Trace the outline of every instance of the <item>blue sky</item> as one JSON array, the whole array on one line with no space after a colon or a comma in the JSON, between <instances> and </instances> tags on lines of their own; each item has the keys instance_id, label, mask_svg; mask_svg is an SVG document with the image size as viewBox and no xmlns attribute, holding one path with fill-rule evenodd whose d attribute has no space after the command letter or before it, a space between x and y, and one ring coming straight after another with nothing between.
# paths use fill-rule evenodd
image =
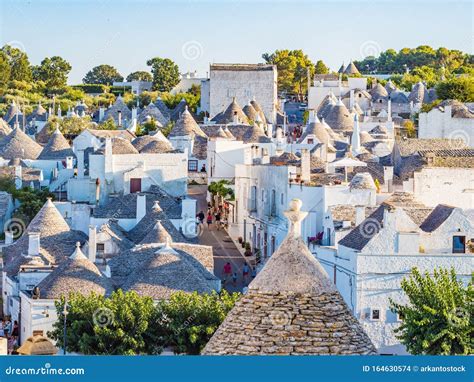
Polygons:
<instances>
[{"instance_id":1,"label":"blue sky","mask_svg":"<svg viewBox=\"0 0 474 382\"><path fill-rule=\"evenodd\" d=\"M94 0L73 1L31 0L0 0L0 42L19 46L27 52L32 63L37 64L46 56L61 55L73 65L69 83L79 83L87 71L94 66L105 63L113 65L125 76L134 70L147 70L146 59L157 56L168 57L176 61L181 71L196 70L204 76L211 62L257 63L262 61L261 54L279 49L302 49L315 61L322 58L332 69L337 69L343 60L361 59L363 55L391 48L398 49L426 44L436 47L442 46L473 53L473 2L437 1L268 1L222 1Z\"/></svg>"}]
</instances>

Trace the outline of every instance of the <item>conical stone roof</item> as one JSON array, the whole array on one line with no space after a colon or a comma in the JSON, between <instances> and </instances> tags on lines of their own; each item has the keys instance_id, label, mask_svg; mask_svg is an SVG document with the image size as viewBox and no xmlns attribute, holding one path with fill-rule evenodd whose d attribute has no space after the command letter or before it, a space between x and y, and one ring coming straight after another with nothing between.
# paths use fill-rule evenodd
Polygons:
<instances>
[{"instance_id":1,"label":"conical stone roof","mask_svg":"<svg viewBox=\"0 0 474 382\"><path fill-rule=\"evenodd\" d=\"M40 154L42 150L42 147L25 134L20 128L15 128L8 136L4 138L0 144L0 156L6 159L13 159L17 158L24 159L37 159Z\"/></svg>"},{"instance_id":2,"label":"conical stone roof","mask_svg":"<svg viewBox=\"0 0 474 382\"><path fill-rule=\"evenodd\" d=\"M108 278L101 273L95 264L88 259L82 252L78 242L75 251L68 259L63 262L45 278L38 284L41 299L58 299L63 296L67 296L71 293L75 292L79 292L84 295L88 295L92 293L99 295L106 295L112 291L112 287Z\"/></svg>"},{"instance_id":3,"label":"conical stone roof","mask_svg":"<svg viewBox=\"0 0 474 382\"><path fill-rule=\"evenodd\" d=\"M56 129L54 133L51 136L47 144L43 149L38 159L45 160L62 160L68 157L73 157L75 156L68 142L59 129Z\"/></svg>"},{"instance_id":4,"label":"conical stone roof","mask_svg":"<svg viewBox=\"0 0 474 382\"><path fill-rule=\"evenodd\" d=\"M164 116L169 119L170 115L170 110L162 100L159 96L155 102L155 104Z\"/></svg>"},{"instance_id":5,"label":"conical stone roof","mask_svg":"<svg viewBox=\"0 0 474 382\"><path fill-rule=\"evenodd\" d=\"M273 354L290 355L305 354L309 355L350 354L375 354L375 348L357 320L352 314L320 263L307 247L301 237L301 222L307 214L300 211L302 201L293 199L290 203L290 210L285 212L290 224L289 232L278 250L272 255L256 278L249 285L248 293L242 296L206 345L202 353L209 355L223 355L227 354L246 355L269 355Z\"/></svg>"},{"instance_id":6,"label":"conical stone roof","mask_svg":"<svg viewBox=\"0 0 474 382\"><path fill-rule=\"evenodd\" d=\"M318 121L319 122L312 122L308 124L303 134L300 139L301 143L306 137L310 135L314 135L318 140L320 143L327 144L329 143L330 137L328 132L326 128L322 123Z\"/></svg>"},{"instance_id":7,"label":"conical stone roof","mask_svg":"<svg viewBox=\"0 0 474 382\"><path fill-rule=\"evenodd\" d=\"M188 106L186 100L183 98L170 113L170 120L173 121L177 121L181 116L184 112L186 110L188 110Z\"/></svg>"},{"instance_id":8,"label":"conical stone roof","mask_svg":"<svg viewBox=\"0 0 474 382\"><path fill-rule=\"evenodd\" d=\"M325 119L326 123L333 129L337 131L351 131L353 127L353 119L350 113L344 104L339 100L337 104L331 107L330 111L326 114Z\"/></svg>"},{"instance_id":9,"label":"conical stone roof","mask_svg":"<svg viewBox=\"0 0 474 382\"><path fill-rule=\"evenodd\" d=\"M18 114L22 114L20 108L16 105L17 104L13 101L10 105L6 113L3 117L3 118L7 123L11 123L11 122L15 117Z\"/></svg>"},{"instance_id":10,"label":"conical stone roof","mask_svg":"<svg viewBox=\"0 0 474 382\"><path fill-rule=\"evenodd\" d=\"M174 150L172 145L167 141L165 141L156 139L152 141L151 141L140 150L140 153L157 154L164 153L168 153Z\"/></svg>"},{"instance_id":11,"label":"conical stone roof","mask_svg":"<svg viewBox=\"0 0 474 382\"><path fill-rule=\"evenodd\" d=\"M416 104L419 103L425 103L429 101L429 94L424 83L420 82L417 82L413 87L408 97L408 100L411 101Z\"/></svg>"},{"instance_id":12,"label":"conical stone roof","mask_svg":"<svg viewBox=\"0 0 474 382\"><path fill-rule=\"evenodd\" d=\"M104 120L111 118L115 119L113 120L118 123L118 119L119 111L121 112L122 125L124 125L126 121L130 122L132 114L131 111L125 103L122 97L118 96L114 104L106 110L104 116Z\"/></svg>"},{"instance_id":13,"label":"conical stone roof","mask_svg":"<svg viewBox=\"0 0 474 382\"><path fill-rule=\"evenodd\" d=\"M235 137L230 131L226 125L223 130L224 130L224 132L226 135L228 139L235 139Z\"/></svg>"},{"instance_id":14,"label":"conical stone roof","mask_svg":"<svg viewBox=\"0 0 474 382\"><path fill-rule=\"evenodd\" d=\"M28 123L34 120L39 121L47 121L48 114L45 108L39 103L32 113L27 116L26 120Z\"/></svg>"},{"instance_id":15,"label":"conical stone roof","mask_svg":"<svg viewBox=\"0 0 474 382\"><path fill-rule=\"evenodd\" d=\"M79 231L71 230L67 223L50 199L48 199L41 209L32 220L21 237L10 246L4 248L5 262L4 271L11 275L16 275L22 265L29 260L23 255L28 253L28 248L29 242L28 233L33 232L38 233L40 237L40 252L46 262L57 264L61 262L71 254L75 245L78 241L83 243L87 240L87 236L83 233Z\"/></svg>"},{"instance_id":16,"label":"conical stone roof","mask_svg":"<svg viewBox=\"0 0 474 382\"><path fill-rule=\"evenodd\" d=\"M140 151L149 143L153 141L157 140L157 137L150 135L144 135L136 138L131 142L134 147L139 151Z\"/></svg>"},{"instance_id":17,"label":"conical stone roof","mask_svg":"<svg viewBox=\"0 0 474 382\"><path fill-rule=\"evenodd\" d=\"M248 118L248 119L252 121L256 121L258 113L252 105L253 104L249 103L248 104L244 106L243 111Z\"/></svg>"},{"instance_id":18,"label":"conical stone roof","mask_svg":"<svg viewBox=\"0 0 474 382\"><path fill-rule=\"evenodd\" d=\"M250 103L260 116L262 122L265 124L267 123L267 120L262 108L255 98L251 100Z\"/></svg>"},{"instance_id":19,"label":"conical stone roof","mask_svg":"<svg viewBox=\"0 0 474 382\"><path fill-rule=\"evenodd\" d=\"M351 75L360 75L360 73L356 66L355 65L351 60L348 66L345 68L344 73L345 74L350 76Z\"/></svg>"},{"instance_id":20,"label":"conical stone roof","mask_svg":"<svg viewBox=\"0 0 474 382\"><path fill-rule=\"evenodd\" d=\"M171 242L173 241L172 237L169 232L165 229L161 221L157 221L154 227L149 231L145 237L140 243L140 244L163 243Z\"/></svg>"},{"instance_id":21,"label":"conical stone roof","mask_svg":"<svg viewBox=\"0 0 474 382\"><path fill-rule=\"evenodd\" d=\"M377 83L375 87L370 90L370 93L374 102L375 101L382 99L386 99L387 98L389 94L387 90L379 83Z\"/></svg>"},{"instance_id":22,"label":"conical stone roof","mask_svg":"<svg viewBox=\"0 0 474 382\"><path fill-rule=\"evenodd\" d=\"M267 143L271 143L271 138L267 137L263 128L260 124L256 123L255 123L244 133L243 137L243 141L246 143L250 142Z\"/></svg>"},{"instance_id":23,"label":"conical stone roof","mask_svg":"<svg viewBox=\"0 0 474 382\"><path fill-rule=\"evenodd\" d=\"M197 136L207 137L206 135L199 126L189 111L187 108L187 106L175 124L168 137L177 137L199 135Z\"/></svg>"},{"instance_id":24,"label":"conical stone roof","mask_svg":"<svg viewBox=\"0 0 474 382\"><path fill-rule=\"evenodd\" d=\"M1 140L4 136L5 137L11 133L12 131L11 127L8 124L3 118L0 118L0 147L1 145Z\"/></svg>"},{"instance_id":25,"label":"conical stone roof","mask_svg":"<svg viewBox=\"0 0 474 382\"><path fill-rule=\"evenodd\" d=\"M234 121L234 115L236 115L238 120L238 124L248 124L249 122L247 116L239 105L234 97L232 101L223 113L219 114L212 120L219 124L232 124Z\"/></svg>"},{"instance_id":26,"label":"conical stone roof","mask_svg":"<svg viewBox=\"0 0 474 382\"><path fill-rule=\"evenodd\" d=\"M139 113L137 123L142 124L146 122L148 118L152 118L163 126L165 126L169 121L169 119L163 115L161 111L154 103L151 102Z\"/></svg>"}]
</instances>

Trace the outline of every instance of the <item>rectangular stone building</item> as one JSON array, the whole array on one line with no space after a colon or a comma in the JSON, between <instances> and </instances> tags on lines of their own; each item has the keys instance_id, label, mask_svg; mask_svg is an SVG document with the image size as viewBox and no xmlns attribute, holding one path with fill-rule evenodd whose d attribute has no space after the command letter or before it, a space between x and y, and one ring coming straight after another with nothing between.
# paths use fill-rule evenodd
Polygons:
<instances>
[{"instance_id":1,"label":"rectangular stone building","mask_svg":"<svg viewBox=\"0 0 474 382\"><path fill-rule=\"evenodd\" d=\"M235 97L238 104L243 108L250 100L255 99L260 104L268 120L273 124L276 119L277 93L277 69L275 65L259 64L210 64L209 95L209 110L204 110L205 105L201 105L202 111L208 111L211 118L226 109Z\"/></svg>"}]
</instances>

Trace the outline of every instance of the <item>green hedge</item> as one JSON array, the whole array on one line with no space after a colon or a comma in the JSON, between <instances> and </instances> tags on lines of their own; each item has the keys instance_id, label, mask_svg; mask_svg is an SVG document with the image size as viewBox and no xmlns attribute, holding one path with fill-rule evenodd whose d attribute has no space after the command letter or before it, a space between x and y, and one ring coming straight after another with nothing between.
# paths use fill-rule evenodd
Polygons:
<instances>
[{"instance_id":1,"label":"green hedge","mask_svg":"<svg viewBox=\"0 0 474 382\"><path fill-rule=\"evenodd\" d=\"M79 89L83 91L87 94L98 94L107 93L109 90L109 86L101 84L79 84L81 85L76 85L72 86L72 88Z\"/></svg>"},{"instance_id":2,"label":"green hedge","mask_svg":"<svg viewBox=\"0 0 474 382\"><path fill-rule=\"evenodd\" d=\"M116 96L121 95L122 95L125 93L131 93L131 87L129 86L111 86L109 91Z\"/></svg>"}]
</instances>

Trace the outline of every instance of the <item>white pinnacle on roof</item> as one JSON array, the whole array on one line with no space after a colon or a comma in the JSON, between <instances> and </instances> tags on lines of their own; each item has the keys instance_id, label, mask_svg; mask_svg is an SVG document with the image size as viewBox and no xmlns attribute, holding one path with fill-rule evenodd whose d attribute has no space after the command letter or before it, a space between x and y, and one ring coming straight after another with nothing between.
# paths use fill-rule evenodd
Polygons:
<instances>
[{"instance_id":1,"label":"white pinnacle on roof","mask_svg":"<svg viewBox=\"0 0 474 382\"><path fill-rule=\"evenodd\" d=\"M354 116L354 125L352 134L351 139L352 152L354 155L358 155L361 153L360 136L360 132L358 115L356 113Z\"/></svg>"},{"instance_id":2,"label":"white pinnacle on roof","mask_svg":"<svg viewBox=\"0 0 474 382\"><path fill-rule=\"evenodd\" d=\"M70 259L77 260L85 260L89 259L85 256L80 247L80 242L76 242L76 246L75 250L71 256L70 255Z\"/></svg>"}]
</instances>

